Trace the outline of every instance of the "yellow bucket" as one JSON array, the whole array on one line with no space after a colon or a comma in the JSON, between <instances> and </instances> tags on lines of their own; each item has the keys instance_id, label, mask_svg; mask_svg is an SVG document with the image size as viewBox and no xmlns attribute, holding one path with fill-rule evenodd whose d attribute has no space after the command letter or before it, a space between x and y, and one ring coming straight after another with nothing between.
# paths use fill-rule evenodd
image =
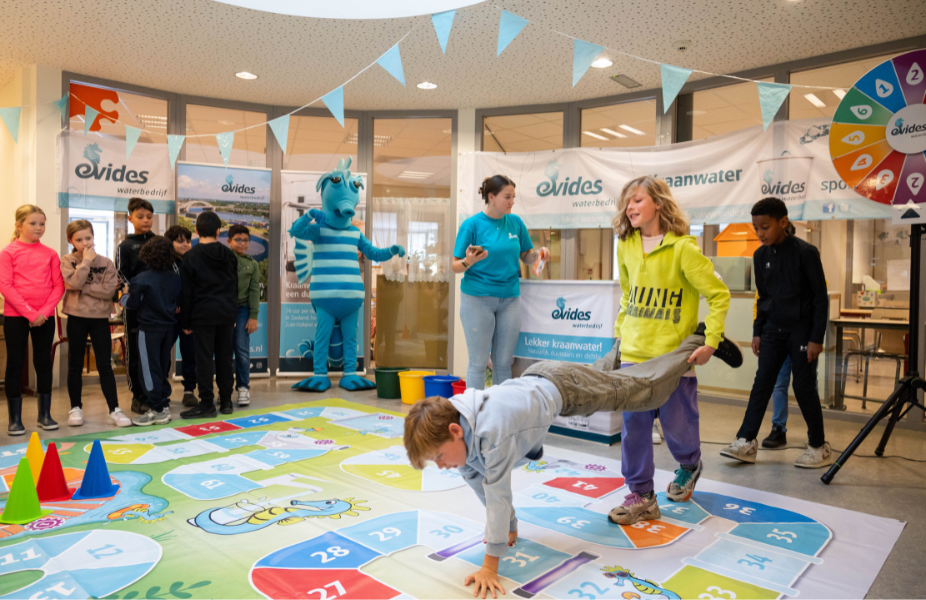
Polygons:
<instances>
[{"instance_id":1,"label":"yellow bucket","mask_svg":"<svg viewBox=\"0 0 926 600\"><path fill-rule=\"evenodd\" d=\"M400 386L401 398L402 403L412 405L425 398L424 385L423 377L436 374L434 372L426 371L405 371L398 373Z\"/></svg>"}]
</instances>

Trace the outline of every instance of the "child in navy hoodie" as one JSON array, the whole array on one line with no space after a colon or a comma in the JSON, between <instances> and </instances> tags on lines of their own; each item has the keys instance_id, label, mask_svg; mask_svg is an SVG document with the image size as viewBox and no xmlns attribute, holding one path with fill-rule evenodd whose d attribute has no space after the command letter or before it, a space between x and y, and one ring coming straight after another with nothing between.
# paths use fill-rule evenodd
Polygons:
<instances>
[{"instance_id":1,"label":"child in navy hoodie","mask_svg":"<svg viewBox=\"0 0 926 600\"><path fill-rule=\"evenodd\" d=\"M130 281L128 295L123 297L126 309L137 310L139 328L139 370L138 377L146 398L147 412L132 420L134 424L140 426L168 423L171 419L169 404L171 388L168 378L171 365L170 353L174 342L174 329L176 322L177 303L181 292L181 278L173 268L174 258L171 241L162 236L155 236L143 245L140 252L140 258L146 265L148 270L141 272Z\"/></svg>"}]
</instances>

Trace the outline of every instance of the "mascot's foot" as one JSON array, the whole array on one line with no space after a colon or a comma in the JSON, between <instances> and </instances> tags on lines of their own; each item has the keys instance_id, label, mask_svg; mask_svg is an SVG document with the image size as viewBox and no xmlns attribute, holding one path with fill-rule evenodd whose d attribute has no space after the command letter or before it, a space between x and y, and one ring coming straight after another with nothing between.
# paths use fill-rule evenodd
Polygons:
<instances>
[{"instance_id":1,"label":"mascot's foot","mask_svg":"<svg viewBox=\"0 0 926 600\"><path fill-rule=\"evenodd\" d=\"M376 384L357 375L349 375L341 378L339 385L339 387L349 391L355 391L372 389L376 388Z\"/></svg>"},{"instance_id":2,"label":"mascot's foot","mask_svg":"<svg viewBox=\"0 0 926 600\"><path fill-rule=\"evenodd\" d=\"M296 389L302 391L323 392L327 390L331 387L331 380L326 376L314 376L304 380L292 386L292 389Z\"/></svg>"}]
</instances>

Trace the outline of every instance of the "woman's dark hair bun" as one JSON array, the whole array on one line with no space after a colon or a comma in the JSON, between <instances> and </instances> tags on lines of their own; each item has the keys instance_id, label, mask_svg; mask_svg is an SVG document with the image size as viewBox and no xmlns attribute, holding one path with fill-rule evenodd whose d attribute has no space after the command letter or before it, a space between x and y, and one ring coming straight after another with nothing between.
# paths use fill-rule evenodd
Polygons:
<instances>
[{"instance_id":1,"label":"woman's dark hair bun","mask_svg":"<svg viewBox=\"0 0 926 600\"><path fill-rule=\"evenodd\" d=\"M484 179L484 180L478 191L487 205L489 195L498 195L506 186L510 185L516 188L516 184L510 179L503 175L494 175Z\"/></svg>"}]
</instances>

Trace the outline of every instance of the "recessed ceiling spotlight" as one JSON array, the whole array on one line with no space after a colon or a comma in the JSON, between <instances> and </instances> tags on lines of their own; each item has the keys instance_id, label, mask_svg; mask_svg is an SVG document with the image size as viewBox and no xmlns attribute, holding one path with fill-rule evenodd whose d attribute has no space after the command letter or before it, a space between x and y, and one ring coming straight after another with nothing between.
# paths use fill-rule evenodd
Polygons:
<instances>
[{"instance_id":1,"label":"recessed ceiling spotlight","mask_svg":"<svg viewBox=\"0 0 926 600\"><path fill-rule=\"evenodd\" d=\"M813 105L820 108L827 106L823 101L819 99L816 95L812 93L808 93L803 96Z\"/></svg>"},{"instance_id":2,"label":"recessed ceiling spotlight","mask_svg":"<svg viewBox=\"0 0 926 600\"><path fill-rule=\"evenodd\" d=\"M591 66L597 68L606 68L612 66L613 62L603 56L591 63Z\"/></svg>"},{"instance_id":3,"label":"recessed ceiling spotlight","mask_svg":"<svg viewBox=\"0 0 926 600\"><path fill-rule=\"evenodd\" d=\"M618 126L622 129L638 135L645 135L645 133L632 127L628 125L623 124Z\"/></svg>"},{"instance_id":4,"label":"recessed ceiling spotlight","mask_svg":"<svg viewBox=\"0 0 926 600\"><path fill-rule=\"evenodd\" d=\"M608 138L599 134L589 131L583 131L584 134L597 139L601 140L608 141Z\"/></svg>"},{"instance_id":5,"label":"recessed ceiling spotlight","mask_svg":"<svg viewBox=\"0 0 926 600\"><path fill-rule=\"evenodd\" d=\"M244 71L236 73L236 77L247 80L250 80L257 79L258 76L254 74Z\"/></svg>"},{"instance_id":6,"label":"recessed ceiling spotlight","mask_svg":"<svg viewBox=\"0 0 926 600\"><path fill-rule=\"evenodd\" d=\"M601 128L601 131L605 131L604 132L615 136L620 138L624 138L628 137L624 134L620 133L608 128Z\"/></svg>"},{"instance_id":7,"label":"recessed ceiling spotlight","mask_svg":"<svg viewBox=\"0 0 926 600\"><path fill-rule=\"evenodd\" d=\"M437 88L437 84L436 84L429 82L425 81L418 84L417 85L418 88L428 90Z\"/></svg>"}]
</instances>

